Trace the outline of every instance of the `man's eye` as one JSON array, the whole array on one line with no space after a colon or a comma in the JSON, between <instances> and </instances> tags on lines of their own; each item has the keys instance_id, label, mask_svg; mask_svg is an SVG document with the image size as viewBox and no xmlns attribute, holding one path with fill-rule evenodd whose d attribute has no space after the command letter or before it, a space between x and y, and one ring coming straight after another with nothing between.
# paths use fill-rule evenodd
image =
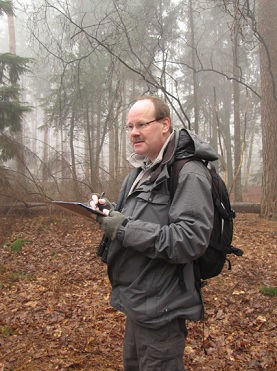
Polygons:
<instances>
[{"instance_id":1,"label":"man's eye","mask_svg":"<svg viewBox=\"0 0 277 371\"><path fill-rule=\"evenodd\" d=\"M142 129L148 124L142 123L137 123L136 127L137 127L138 130Z\"/></svg>"}]
</instances>

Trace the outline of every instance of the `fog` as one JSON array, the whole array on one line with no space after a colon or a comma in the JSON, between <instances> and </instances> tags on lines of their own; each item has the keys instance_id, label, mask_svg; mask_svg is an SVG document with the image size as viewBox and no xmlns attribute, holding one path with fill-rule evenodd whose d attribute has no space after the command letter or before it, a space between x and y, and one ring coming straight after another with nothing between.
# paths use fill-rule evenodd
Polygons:
<instances>
[{"instance_id":1,"label":"fog","mask_svg":"<svg viewBox=\"0 0 277 371\"><path fill-rule=\"evenodd\" d=\"M262 147L260 101L259 43L249 18L242 7L237 13L222 1L166 1L162 2L122 1L63 1L40 1L14 1L14 11L16 50L17 56L31 58L28 64L29 72L22 72L18 81L22 89L19 100L32 108L21 117L22 131L14 133L9 125L1 127L0 160L2 205L12 201L37 202L52 199L85 200L91 192L105 189L108 195L115 198L121 181L130 169L126 158L131 153L125 131L126 116L130 103L138 96L145 94L156 94L165 98L171 107L174 129L185 127L197 132L219 152L218 169L237 201L243 201L243 192L250 187L260 187L262 176ZM0 53L9 53L9 39L7 15L3 14L0 19ZM258 16L251 1L253 16Z\"/></svg>"}]
</instances>

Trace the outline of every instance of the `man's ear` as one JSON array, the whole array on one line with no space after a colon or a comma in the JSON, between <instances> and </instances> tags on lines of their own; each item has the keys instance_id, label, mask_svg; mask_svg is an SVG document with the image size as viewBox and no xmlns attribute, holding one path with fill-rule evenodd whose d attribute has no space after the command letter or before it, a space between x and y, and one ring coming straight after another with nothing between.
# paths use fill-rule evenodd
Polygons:
<instances>
[{"instance_id":1,"label":"man's ear","mask_svg":"<svg viewBox=\"0 0 277 371\"><path fill-rule=\"evenodd\" d=\"M163 131L166 133L170 131L170 129L171 123L169 118L167 117L166 116L163 120Z\"/></svg>"}]
</instances>

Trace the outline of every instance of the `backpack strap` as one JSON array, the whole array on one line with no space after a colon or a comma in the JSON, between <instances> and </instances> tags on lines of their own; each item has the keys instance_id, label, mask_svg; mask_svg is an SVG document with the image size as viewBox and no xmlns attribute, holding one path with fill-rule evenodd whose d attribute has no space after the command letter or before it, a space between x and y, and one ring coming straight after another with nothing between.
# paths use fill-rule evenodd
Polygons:
<instances>
[{"instance_id":1,"label":"backpack strap","mask_svg":"<svg viewBox=\"0 0 277 371\"><path fill-rule=\"evenodd\" d=\"M235 212L231 209L231 205L230 208L230 214L221 203L220 200L221 199L220 194L224 193L228 194L228 192L225 185L222 181L221 182L217 173L214 165L210 163L209 166L210 173L212 177L212 192L213 200L214 204L218 211L222 219L227 220L231 220L229 219L235 218ZM225 189L222 188L224 187Z\"/></svg>"},{"instance_id":2,"label":"backpack strap","mask_svg":"<svg viewBox=\"0 0 277 371\"><path fill-rule=\"evenodd\" d=\"M171 166L169 171L170 177L168 183L169 190L170 194L170 198L172 202L176 189L177 189L179 174L182 168L187 162L192 161L199 161L204 162L200 159L190 157L188 158L181 159L179 160L175 160L173 164Z\"/></svg>"},{"instance_id":3,"label":"backpack strap","mask_svg":"<svg viewBox=\"0 0 277 371\"><path fill-rule=\"evenodd\" d=\"M191 158L184 158L186 159L175 160L175 161L171 166L169 170L170 178L169 176L168 185L168 186L170 194L171 203L178 185L178 182L179 174L183 166L188 162L193 160L196 161L200 161L206 165L207 167L207 163L204 163L201 159ZM203 281L201 279L200 271L197 260L193 262L194 269L195 285L197 290L200 294L201 296L201 289L206 283ZM179 280L179 284L182 291L186 291L186 286L184 281L183 270L184 266L183 264L179 264L177 268L178 270Z\"/></svg>"}]
</instances>

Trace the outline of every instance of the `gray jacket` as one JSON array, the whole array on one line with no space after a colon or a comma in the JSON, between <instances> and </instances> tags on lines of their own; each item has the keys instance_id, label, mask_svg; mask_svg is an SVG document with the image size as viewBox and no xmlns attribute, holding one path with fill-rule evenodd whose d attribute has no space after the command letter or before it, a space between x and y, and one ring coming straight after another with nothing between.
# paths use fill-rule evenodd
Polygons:
<instances>
[{"instance_id":1,"label":"gray jacket","mask_svg":"<svg viewBox=\"0 0 277 371\"><path fill-rule=\"evenodd\" d=\"M183 129L179 132L175 132L163 154L162 160L153 170L150 177L136 188L129 194L131 186L139 171L135 170L127 176L122 186L119 197L120 211L128 218L128 222L121 226L117 234L117 239L111 243L108 256L108 273L112 288L111 304L114 308L127 314L134 321L143 326L157 328L164 325L175 318L183 318L196 321L203 318L203 306L200 293L195 284L193 269L193 261L204 253L209 241L213 223L213 205L210 175L205 165L198 161L190 161L184 165L179 175L178 187L171 203L168 187L169 169L174 159L193 157L211 161L218 158L210 146L194 134Z\"/></svg>"}]
</instances>

